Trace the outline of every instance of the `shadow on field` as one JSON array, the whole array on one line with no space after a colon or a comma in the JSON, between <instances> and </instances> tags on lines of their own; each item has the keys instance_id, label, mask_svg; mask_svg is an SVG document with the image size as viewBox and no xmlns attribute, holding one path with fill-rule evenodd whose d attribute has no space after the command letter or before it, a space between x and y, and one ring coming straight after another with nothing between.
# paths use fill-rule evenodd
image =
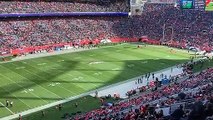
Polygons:
<instances>
[{"instance_id":1,"label":"shadow on field","mask_svg":"<svg viewBox=\"0 0 213 120\"><path fill-rule=\"evenodd\" d=\"M24 81L18 85L16 83L10 84L0 87L0 98L3 99L18 99L25 100L23 99L30 100L42 100L40 99L55 101L63 99L64 98L57 97L49 98L48 96L46 97L41 97L39 98L35 96L35 98L33 95L29 97L16 97L12 96L13 93L27 89L40 85L40 86L45 83L65 83L69 84L76 83L72 86L75 87L79 87L75 85L75 84L82 83L86 83L88 86L93 84L100 83L104 83L103 85L97 84L99 86L97 87L92 88L95 89L118 82L122 81L138 76L154 71L158 71L162 69L182 63L183 63L189 60L182 60L162 59L149 59L145 60L129 60L119 61L124 63L124 66L122 66L122 70L118 70L121 72L119 73L115 73L119 75L117 75L113 78L107 81L81 81L76 80L72 81L73 80L68 81L58 80L52 80L57 77L70 71L67 70L76 70L83 73L85 71L89 73L96 71L96 72L103 71L103 75L105 74L110 75L110 74L114 75L112 71L116 71L112 69L99 69L95 68L95 65L90 65L84 66L86 67L82 69L76 68L80 62L81 61L74 61L64 60L66 61L60 63L60 66L55 69L62 69L59 71L51 69L48 71L43 72L45 71L37 70L40 72L33 74L30 75L32 76L27 76L25 77L29 79L29 81ZM18 71L14 69L13 64L12 66L10 65L15 63L9 63L7 64L1 64L5 67L19 74L22 74ZM19 62L19 64L23 64L27 68L37 69L36 68L32 68L30 65ZM100 80L101 80L101 76L96 76L94 77ZM78 90L83 90L80 86ZM114 61L110 61L113 63L113 62L117 63ZM44 75L46 79L43 79ZM25 71L24 68L23 71Z\"/></svg>"},{"instance_id":2,"label":"shadow on field","mask_svg":"<svg viewBox=\"0 0 213 120\"><path fill-rule=\"evenodd\" d=\"M66 71L59 71L52 69L51 69L48 71L42 71L32 67L33 66L27 65L29 64L24 64L20 62L15 62L21 64L27 68L32 68L33 70L35 69L39 71L41 71L40 72L33 74L30 75L32 76L25 76L26 80L27 78L28 80L29 81L23 80L23 84L21 81L21 83L19 82L11 84L8 84L0 87L0 98L4 98L7 99L11 98L24 99L37 99L39 98L37 97L29 97L31 98L26 97L22 97L22 98L10 96L12 94L15 92L28 89L29 88L31 88L35 86L40 86L45 83L52 82L51 80L58 76L59 76L66 73ZM69 60L70 64L65 63L61 63L59 67L57 68L60 69L64 68L67 69L73 69L78 65L78 61L70 61ZM6 64L3 64L1 65L12 71L20 75L22 74L18 71L24 71L29 74L29 71L27 71L24 69L19 70L15 70L13 66L14 63L10 63ZM62 99L64 98L52 98L56 100ZM47 99L42 97L41 97L39 99ZM15 81L15 80L16 79L12 80ZM45 78L47 79L44 79Z\"/></svg>"}]
</instances>

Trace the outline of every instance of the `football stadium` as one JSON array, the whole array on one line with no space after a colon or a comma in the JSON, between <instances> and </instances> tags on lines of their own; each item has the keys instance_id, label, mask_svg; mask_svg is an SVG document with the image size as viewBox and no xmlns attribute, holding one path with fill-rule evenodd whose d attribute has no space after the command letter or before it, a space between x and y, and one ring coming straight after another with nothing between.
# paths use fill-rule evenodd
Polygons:
<instances>
[{"instance_id":1,"label":"football stadium","mask_svg":"<svg viewBox=\"0 0 213 120\"><path fill-rule=\"evenodd\" d=\"M0 120L213 120L213 59L213 18L212 14L213 8L211 0L204 1L196 0L0 0Z\"/></svg>"}]
</instances>

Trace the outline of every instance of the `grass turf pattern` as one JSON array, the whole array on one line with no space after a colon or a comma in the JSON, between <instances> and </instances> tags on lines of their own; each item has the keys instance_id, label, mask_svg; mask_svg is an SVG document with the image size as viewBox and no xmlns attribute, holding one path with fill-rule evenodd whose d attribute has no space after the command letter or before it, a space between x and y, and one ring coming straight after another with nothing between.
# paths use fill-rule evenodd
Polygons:
<instances>
[{"instance_id":1,"label":"grass turf pattern","mask_svg":"<svg viewBox=\"0 0 213 120\"><path fill-rule=\"evenodd\" d=\"M205 63L201 64L202 63L194 65L193 71L194 73L199 72L203 70L205 70L212 67L213 65L213 59L210 59L205 61L203 62Z\"/></svg>"},{"instance_id":2,"label":"grass turf pattern","mask_svg":"<svg viewBox=\"0 0 213 120\"><path fill-rule=\"evenodd\" d=\"M42 111L44 111L44 116L42 116L42 112L40 111L23 117L23 120L61 120L64 116L65 114L69 114L69 116L77 115L75 114L79 111L81 111L83 113L88 112L94 109L100 108L101 104L100 100L91 96L85 96L85 97L74 100L73 100L62 105L62 108L60 112L59 109L55 107L52 107ZM105 102L115 102L116 100L112 98L108 98L110 99L106 99ZM75 107L75 103L79 104L77 105L79 106Z\"/></svg>"},{"instance_id":3,"label":"grass turf pattern","mask_svg":"<svg viewBox=\"0 0 213 120\"><path fill-rule=\"evenodd\" d=\"M190 55L185 51L172 48L173 52L169 47L149 45L138 49L136 44L130 44L126 43L124 44L118 45L111 47L102 47L99 49L85 51L53 56L32 59L0 64L0 102L5 104L5 100L13 101L14 105L13 107L9 107L9 110L4 107L0 107L0 117L11 115L11 112L15 113L30 109L56 101L72 96L78 95L82 93L108 85L129 79L146 73L156 71L188 61Z\"/></svg>"}]
</instances>

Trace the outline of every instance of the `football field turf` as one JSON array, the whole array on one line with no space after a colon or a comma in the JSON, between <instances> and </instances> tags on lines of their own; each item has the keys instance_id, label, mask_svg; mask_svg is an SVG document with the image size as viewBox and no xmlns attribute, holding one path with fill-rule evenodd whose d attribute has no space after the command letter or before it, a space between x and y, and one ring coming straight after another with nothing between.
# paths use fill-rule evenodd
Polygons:
<instances>
[{"instance_id":1,"label":"football field turf","mask_svg":"<svg viewBox=\"0 0 213 120\"><path fill-rule=\"evenodd\" d=\"M172 52L169 47L149 45L138 49L136 44L130 44L126 43L109 47L102 47L98 49L52 56L5 63L0 63L0 118L8 115L30 109L56 101L73 96L108 85L125 80L150 72L156 71L188 61L190 56L187 51L175 49ZM5 100L13 101L14 106L7 108L3 107Z\"/></svg>"}]
</instances>

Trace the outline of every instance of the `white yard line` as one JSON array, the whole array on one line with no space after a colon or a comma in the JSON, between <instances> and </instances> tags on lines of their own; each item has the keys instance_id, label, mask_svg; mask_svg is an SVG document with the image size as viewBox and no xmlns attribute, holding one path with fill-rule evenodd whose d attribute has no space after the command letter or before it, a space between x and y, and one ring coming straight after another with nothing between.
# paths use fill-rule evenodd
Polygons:
<instances>
[{"instance_id":1,"label":"white yard line","mask_svg":"<svg viewBox=\"0 0 213 120\"><path fill-rule=\"evenodd\" d=\"M5 106L4 105L1 101L0 104L6 108L10 113L14 114L16 114L7 107Z\"/></svg>"},{"instance_id":2,"label":"white yard line","mask_svg":"<svg viewBox=\"0 0 213 120\"><path fill-rule=\"evenodd\" d=\"M31 54L29 54L26 56L24 56L18 57L10 61L8 61L0 62L0 64L11 62L20 61L30 59L36 58L40 58L49 56L53 56L58 55L70 53L77 52L85 51L97 49L102 49L110 47L114 47L115 46L110 46L106 47L107 46L100 48L83 49L79 48L80 49L75 50L77 49L73 49L61 51L55 51L51 53L46 52L46 53Z\"/></svg>"},{"instance_id":3,"label":"white yard line","mask_svg":"<svg viewBox=\"0 0 213 120\"><path fill-rule=\"evenodd\" d=\"M96 87L99 87L97 85L93 83L88 83L90 84L91 84ZM86 90L86 89L78 85L75 86L77 86L85 90ZM65 74L71 77L74 77L70 74ZM69 82L72 83L72 81ZM86 75L85 73L84 75ZM86 80L88 82L90 81L88 81ZM75 84L74 82L73 84ZM93 78L94 78L94 77L93 76ZM97 79L97 78L96 77L96 79ZM84 80L84 81L85 81L85 80Z\"/></svg>"},{"instance_id":4,"label":"white yard line","mask_svg":"<svg viewBox=\"0 0 213 120\"><path fill-rule=\"evenodd\" d=\"M73 100L76 99L89 95L93 94L97 91L108 90L106 89L110 88L123 84L131 82L135 82L136 79L142 76L139 76L128 80L117 83L107 86L100 88L99 89L90 91L79 95L67 98L63 100L58 101L42 106L38 107L25 111L23 111L23 112L8 116L6 117L0 118L0 120L9 120L14 119L19 117L19 114L21 114L23 116L36 112L41 111L41 110L49 108L55 106L59 104L62 104ZM172 67L167 68L153 73L161 73L168 70L171 70ZM173 68L175 67L177 66L173 66Z\"/></svg>"},{"instance_id":5,"label":"white yard line","mask_svg":"<svg viewBox=\"0 0 213 120\"><path fill-rule=\"evenodd\" d=\"M4 76L2 77L6 78L12 82L16 84L22 88L24 88L17 83L12 80L8 77L0 73L0 76ZM30 108L33 108L27 104L17 97L18 96L12 95L15 97L19 100L24 104ZM9 92L11 92L5 89L4 90Z\"/></svg>"},{"instance_id":6,"label":"white yard line","mask_svg":"<svg viewBox=\"0 0 213 120\"><path fill-rule=\"evenodd\" d=\"M48 92L50 92L50 93L55 95L60 98L62 98L62 97L58 95L53 92L52 92L49 90L36 83L32 81L35 85L39 86ZM18 73L14 72L21 77L29 81L31 81L29 79L23 76ZM31 73L29 74L33 74L33 73L25 69L25 71L27 71ZM7 70L9 70L13 72L15 71L13 71L9 69ZM41 76L36 75L39 77ZM7 69L6 66L5 68ZM14 64L14 63L13 62L13 64ZM3 67L4 67L4 66L3 65Z\"/></svg>"},{"instance_id":7,"label":"white yard line","mask_svg":"<svg viewBox=\"0 0 213 120\"><path fill-rule=\"evenodd\" d=\"M36 74L29 71L25 69L25 71L28 71L28 73L32 74L40 78L41 78L47 82L51 82L47 80L43 77L39 76ZM77 94L73 92L64 87L60 86L56 86L59 87L69 92L70 93L75 94ZM49 74L51 74L47 72L38 68L35 69L38 69L43 72ZM36 68L30 65L28 66L30 66L34 68ZM13 62L12 64L14 64ZM35 82L35 84L36 84L36 83ZM38 85L38 84L37 83L37 85ZM44 87L44 89L45 89L45 88ZM46 88L46 90L47 90L47 89Z\"/></svg>"},{"instance_id":8,"label":"white yard line","mask_svg":"<svg viewBox=\"0 0 213 120\"><path fill-rule=\"evenodd\" d=\"M80 49L73 49L75 48L71 49L62 51L56 51L49 53L48 52L46 53L30 54L26 55L28 56L17 57L17 58L10 61L6 61L0 62L0 64L11 62L26 60L28 59L39 58L50 56L60 55L69 53L73 53L77 52L86 51L98 49L103 49L112 47L121 46L127 43L122 43L124 44L120 44L112 46L105 46L99 47L88 49L78 48ZM178 49L176 48L172 48L178 51L180 51L185 53L189 52L186 50ZM165 47L167 46L154 45L150 45L148 46L157 47ZM189 51L191 52L189 53L195 53L193 52Z\"/></svg>"},{"instance_id":9,"label":"white yard line","mask_svg":"<svg viewBox=\"0 0 213 120\"><path fill-rule=\"evenodd\" d=\"M28 92L31 94L36 97L40 99L46 103L50 103L49 102L43 99L37 95L32 92ZM24 87L18 83L9 78L10 77L4 76L6 77L12 82L16 83L17 85L24 89ZM1 73L1 75L2 75L2 74Z\"/></svg>"},{"instance_id":10,"label":"white yard line","mask_svg":"<svg viewBox=\"0 0 213 120\"><path fill-rule=\"evenodd\" d=\"M93 91L88 92L75 96L67 98L66 99L55 102L42 106L38 107L25 111L23 111L23 112L12 115L6 117L0 118L0 120L8 120L18 118L19 114L23 115L22 116L30 114L41 110L49 108L55 106L59 104L62 104L70 101L76 99L80 98L87 95L93 94L96 92L94 91L99 91L104 90L109 88L114 87L118 85L130 82L134 82L138 77L141 77L139 76L128 80L117 83L107 86L101 88L96 90L91 90ZM61 51L57 53L58 52L50 53L51 54L47 53L45 55L45 53L42 55L40 54L24 57L20 59L17 59L13 61L6 61L9 62L20 61L22 60L34 58L50 56L56 55L69 53L74 52L84 51L89 50L98 49L96 48L92 48L94 49L89 49L77 50ZM167 68L160 71L157 72L160 72L165 71L167 69L171 70L171 66L170 68ZM102 47L104 48L99 48L101 49L106 48L108 47ZM0 64L3 63L7 63L5 62L0 62ZM108 46L111 47L115 47L113 46ZM50 92L52 91L47 90ZM42 85L41 87L43 88Z\"/></svg>"},{"instance_id":11,"label":"white yard line","mask_svg":"<svg viewBox=\"0 0 213 120\"><path fill-rule=\"evenodd\" d=\"M76 86L81 88L86 91L87 89L84 88L80 86L76 85L74 84L76 83L70 83L73 84ZM44 73L51 74L41 69L37 68L35 69L37 69L44 72ZM62 71L65 72L63 70L57 69L58 71ZM28 66L30 66L34 68L36 68L34 66L30 65ZM59 86L67 90L69 89L64 88L65 87ZM93 84L93 85L97 87L97 85ZM71 92L74 94L76 93L73 93L73 92L69 90ZM30 62L34 62L34 63L36 62L32 61ZM61 79L59 80L63 80L65 79ZM68 75L69 75L69 74L68 73ZM85 75L85 74L84 73L84 75ZM72 77L73 77L73 76L72 75ZM92 84L92 83L91 82L91 84Z\"/></svg>"}]
</instances>

